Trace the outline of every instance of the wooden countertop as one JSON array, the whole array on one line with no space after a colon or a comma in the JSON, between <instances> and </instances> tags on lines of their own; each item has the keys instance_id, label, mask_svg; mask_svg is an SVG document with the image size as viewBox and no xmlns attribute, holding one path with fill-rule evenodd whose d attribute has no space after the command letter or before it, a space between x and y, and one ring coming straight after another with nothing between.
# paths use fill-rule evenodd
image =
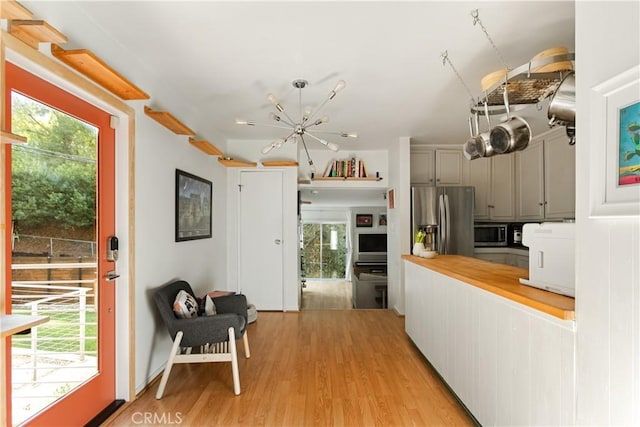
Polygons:
<instances>
[{"instance_id":1,"label":"wooden countertop","mask_svg":"<svg viewBox=\"0 0 640 427\"><path fill-rule=\"evenodd\" d=\"M1 337L9 336L17 333L46 322L49 321L49 317L45 316L13 315L3 315L0 315Z\"/></svg>"},{"instance_id":2,"label":"wooden countertop","mask_svg":"<svg viewBox=\"0 0 640 427\"><path fill-rule=\"evenodd\" d=\"M564 320L575 320L575 299L565 296L528 286L519 283L519 278L528 278L528 270L512 266L494 263L474 258L457 255L439 255L434 258L428 259L410 255L402 255L403 259L429 269L472 285Z\"/></svg>"}]
</instances>

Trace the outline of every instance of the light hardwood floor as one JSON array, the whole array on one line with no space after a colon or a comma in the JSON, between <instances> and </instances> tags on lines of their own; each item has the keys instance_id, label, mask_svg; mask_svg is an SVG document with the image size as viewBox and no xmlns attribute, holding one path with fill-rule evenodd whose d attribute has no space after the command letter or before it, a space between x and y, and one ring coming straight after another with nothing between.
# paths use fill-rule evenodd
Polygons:
<instances>
[{"instance_id":1,"label":"light hardwood floor","mask_svg":"<svg viewBox=\"0 0 640 427\"><path fill-rule=\"evenodd\" d=\"M303 310L314 309L352 309L352 293L351 282L342 280L342 281L335 280L331 281L319 281L307 280L306 287L302 289L302 302L301 307Z\"/></svg>"},{"instance_id":2,"label":"light hardwood floor","mask_svg":"<svg viewBox=\"0 0 640 427\"><path fill-rule=\"evenodd\" d=\"M234 396L230 363L216 363L177 365L173 368L163 399L156 401L157 380L135 401L122 409L103 425L112 426L179 424L186 426L357 426L371 425L392 426L429 426L472 425L472 421L403 332L405 319L388 310L310 310L298 312L260 312L257 321L249 325L248 331L252 358L244 359L242 345L238 345L242 394Z\"/></svg>"}]
</instances>

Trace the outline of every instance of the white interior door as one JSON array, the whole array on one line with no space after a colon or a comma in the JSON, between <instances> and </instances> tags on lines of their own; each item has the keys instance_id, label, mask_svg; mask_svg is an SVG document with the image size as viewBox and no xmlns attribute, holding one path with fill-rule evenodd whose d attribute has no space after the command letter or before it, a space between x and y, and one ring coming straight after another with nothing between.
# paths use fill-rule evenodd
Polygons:
<instances>
[{"instance_id":1,"label":"white interior door","mask_svg":"<svg viewBox=\"0 0 640 427\"><path fill-rule=\"evenodd\" d=\"M284 310L283 295L284 290L283 281L283 176L281 171L240 171L240 182L239 261L239 290L246 295L249 303L254 304L258 310Z\"/></svg>"}]
</instances>

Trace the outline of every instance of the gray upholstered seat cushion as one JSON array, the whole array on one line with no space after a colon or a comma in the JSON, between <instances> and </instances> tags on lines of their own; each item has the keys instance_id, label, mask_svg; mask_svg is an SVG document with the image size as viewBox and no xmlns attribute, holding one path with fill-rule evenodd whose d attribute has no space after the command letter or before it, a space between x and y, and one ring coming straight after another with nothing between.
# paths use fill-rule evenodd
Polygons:
<instances>
[{"instance_id":1,"label":"gray upholstered seat cushion","mask_svg":"<svg viewBox=\"0 0 640 427\"><path fill-rule=\"evenodd\" d=\"M178 280L159 288L154 295L155 302L172 339L174 339L178 331L183 331L182 347L197 347L210 343L223 342L228 340L228 328L233 327L237 339L241 338L247 323L247 309L246 296L239 294L226 296L214 299L218 315L210 316L202 316L194 318L184 319L178 319L173 311L173 303L179 291L183 290L195 296L191 287L186 281Z\"/></svg>"}]
</instances>

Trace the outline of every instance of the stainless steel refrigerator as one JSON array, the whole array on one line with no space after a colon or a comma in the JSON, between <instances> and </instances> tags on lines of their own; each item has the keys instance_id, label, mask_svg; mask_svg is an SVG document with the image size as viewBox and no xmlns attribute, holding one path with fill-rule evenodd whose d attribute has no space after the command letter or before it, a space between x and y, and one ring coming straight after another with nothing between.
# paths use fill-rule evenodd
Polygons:
<instances>
[{"instance_id":1,"label":"stainless steel refrigerator","mask_svg":"<svg viewBox=\"0 0 640 427\"><path fill-rule=\"evenodd\" d=\"M412 248L415 234L418 229L428 230L428 238L432 238L434 249L441 254L456 254L468 256L474 256L474 186L457 187L412 186L411 191L411 222L412 226L411 233Z\"/></svg>"}]
</instances>

